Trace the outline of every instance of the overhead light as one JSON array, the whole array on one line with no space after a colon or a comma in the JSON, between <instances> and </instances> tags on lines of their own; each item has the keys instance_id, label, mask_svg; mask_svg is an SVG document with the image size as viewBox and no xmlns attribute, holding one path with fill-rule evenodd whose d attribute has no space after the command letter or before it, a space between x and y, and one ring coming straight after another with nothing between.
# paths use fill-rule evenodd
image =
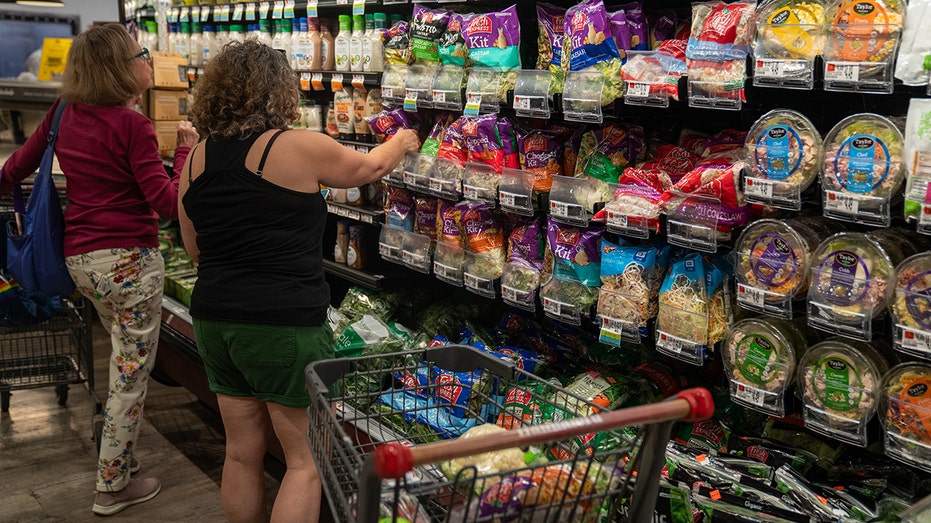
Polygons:
<instances>
[{"instance_id":1,"label":"overhead light","mask_svg":"<svg viewBox=\"0 0 931 523\"><path fill-rule=\"evenodd\" d=\"M64 2L59 0L17 0L14 2L18 5L36 7L64 7Z\"/></svg>"}]
</instances>

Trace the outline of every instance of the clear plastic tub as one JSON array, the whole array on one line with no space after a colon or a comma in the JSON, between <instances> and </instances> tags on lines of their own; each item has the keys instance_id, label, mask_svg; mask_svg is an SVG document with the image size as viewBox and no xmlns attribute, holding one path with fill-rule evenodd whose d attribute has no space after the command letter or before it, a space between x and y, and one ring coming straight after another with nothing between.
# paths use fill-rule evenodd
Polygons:
<instances>
[{"instance_id":1,"label":"clear plastic tub","mask_svg":"<svg viewBox=\"0 0 931 523\"><path fill-rule=\"evenodd\" d=\"M893 276L896 263L901 260L901 250L895 246L884 236L874 236L858 233L839 233L828 238L819 245L812 257L812 280L808 293L809 303L817 305L821 314L828 320L848 325L859 325L880 315L891 301L893 289L889 282Z\"/></svg>"},{"instance_id":2,"label":"clear plastic tub","mask_svg":"<svg viewBox=\"0 0 931 523\"><path fill-rule=\"evenodd\" d=\"M899 128L888 118L873 113L863 113L847 117L833 127L824 140L822 160L822 184L825 190L885 199L889 199L900 187L905 177L902 159L904 137Z\"/></svg>"},{"instance_id":3,"label":"clear plastic tub","mask_svg":"<svg viewBox=\"0 0 931 523\"><path fill-rule=\"evenodd\" d=\"M811 347L801 358L798 364L798 392L802 399L804 420L807 427L837 439L860 446L867 445L867 423L876 411L881 392L882 377L889 369L888 362L879 351L869 344L839 337L833 337Z\"/></svg>"},{"instance_id":4,"label":"clear plastic tub","mask_svg":"<svg viewBox=\"0 0 931 523\"><path fill-rule=\"evenodd\" d=\"M745 145L753 177L771 182L767 187L769 199L776 201L789 200L798 200L801 193L807 189L816 178L819 172L819 159L821 154L822 142L821 136L810 120L797 111L778 109L765 114L750 128Z\"/></svg>"},{"instance_id":5,"label":"clear plastic tub","mask_svg":"<svg viewBox=\"0 0 931 523\"><path fill-rule=\"evenodd\" d=\"M816 0L777 0L759 8L757 15L758 26L768 27L767 31L758 32L757 48L762 47L771 56L792 59L814 60L815 56L820 55L824 46L824 34L820 31L813 31L812 28L822 26L824 18L824 4Z\"/></svg>"},{"instance_id":6,"label":"clear plastic tub","mask_svg":"<svg viewBox=\"0 0 931 523\"><path fill-rule=\"evenodd\" d=\"M892 368L885 376L882 383L882 421L886 454L894 458L927 471L931 471L931 363L905 363Z\"/></svg>"},{"instance_id":7,"label":"clear plastic tub","mask_svg":"<svg viewBox=\"0 0 931 523\"><path fill-rule=\"evenodd\" d=\"M931 332L931 253L924 252L910 257L896 267L896 282L892 307L892 313L897 323L915 329Z\"/></svg>"},{"instance_id":8,"label":"clear plastic tub","mask_svg":"<svg viewBox=\"0 0 931 523\"><path fill-rule=\"evenodd\" d=\"M763 291L764 303L780 304L797 296L804 296L810 281L810 262L812 253L816 250L823 236L807 222L799 219L791 219L782 221L771 219L761 219L746 227L738 239L736 248L737 258L736 276L738 283Z\"/></svg>"},{"instance_id":9,"label":"clear plastic tub","mask_svg":"<svg viewBox=\"0 0 931 523\"><path fill-rule=\"evenodd\" d=\"M785 415L784 394L793 383L797 357L807 349L807 342L803 333L790 321L768 318L749 318L741 321L731 326L723 350L724 365L728 376L732 400L764 413L780 417Z\"/></svg>"}]
</instances>

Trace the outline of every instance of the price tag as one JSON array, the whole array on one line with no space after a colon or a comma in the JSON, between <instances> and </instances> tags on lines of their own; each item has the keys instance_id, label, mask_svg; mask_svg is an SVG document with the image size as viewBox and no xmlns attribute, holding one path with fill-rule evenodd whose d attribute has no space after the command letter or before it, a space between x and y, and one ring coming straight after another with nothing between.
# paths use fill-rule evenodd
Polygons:
<instances>
[{"instance_id":1,"label":"price tag","mask_svg":"<svg viewBox=\"0 0 931 523\"><path fill-rule=\"evenodd\" d=\"M282 19L284 12L284 2L279 0L275 1L274 6L272 12L272 19Z\"/></svg>"},{"instance_id":2,"label":"price tag","mask_svg":"<svg viewBox=\"0 0 931 523\"><path fill-rule=\"evenodd\" d=\"M307 0L307 13L308 17L318 17L318 0Z\"/></svg>"},{"instance_id":3,"label":"price tag","mask_svg":"<svg viewBox=\"0 0 931 523\"><path fill-rule=\"evenodd\" d=\"M394 98L394 88L392 87L386 86L382 86L381 91L383 99L390 99Z\"/></svg>"},{"instance_id":4,"label":"price tag","mask_svg":"<svg viewBox=\"0 0 931 523\"><path fill-rule=\"evenodd\" d=\"M448 275L448 270L452 268L439 262L434 261L433 267L433 271L436 277L442 279L450 279Z\"/></svg>"},{"instance_id":5,"label":"price tag","mask_svg":"<svg viewBox=\"0 0 931 523\"><path fill-rule=\"evenodd\" d=\"M624 330L624 322L620 319L603 316L602 318L599 339L601 342L616 346L620 346L621 342L622 334Z\"/></svg>"},{"instance_id":6,"label":"price tag","mask_svg":"<svg viewBox=\"0 0 931 523\"><path fill-rule=\"evenodd\" d=\"M351 209L349 209L348 211L347 209L346 217L353 220L359 220L361 216L361 215L360 211Z\"/></svg>"},{"instance_id":7,"label":"price tag","mask_svg":"<svg viewBox=\"0 0 931 523\"><path fill-rule=\"evenodd\" d=\"M474 275L469 273L464 273L464 285L469 288L477 290L481 289L480 288L480 283L481 279Z\"/></svg>"},{"instance_id":8,"label":"price tag","mask_svg":"<svg viewBox=\"0 0 931 523\"><path fill-rule=\"evenodd\" d=\"M627 91L625 94L625 96L633 98L645 98L649 97L650 93L650 88L651 84L644 82L627 82Z\"/></svg>"},{"instance_id":9,"label":"price tag","mask_svg":"<svg viewBox=\"0 0 931 523\"><path fill-rule=\"evenodd\" d=\"M668 351L676 354L680 354L683 352L684 346L683 340L679 338L660 331L657 343L657 347L662 348Z\"/></svg>"},{"instance_id":10,"label":"price tag","mask_svg":"<svg viewBox=\"0 0 931 523\"><path fill-rule=\"evenodd\" d=\"M336 0L336 4L339 5L347 5L349 4L349 0Z\"/></svg>"},{"instance_id":11,"label":"price tag","mask_svg":"<svg viewBox=\"0 0 931 523\"><path fill-rule=\"evenodd\" d=\"M741 383L737 383L735 398L755 406L760 406L764 405L765 396L765 392L759 389Z\"/></svg>"},{"instance_id":12,"label":"price tag","mask_svg":"<svg viewBox=\"0 0 931 523\"><path fill-rule=\"evenodd\" d=\"M784 69L785 65L783 61L772 59L757 59L755 62L754 75L758 77L777 78L782 78L785 76Z\"/></svg>"},{"instance_id":13,"label":"price tag","mask_svg":"<svg viewBox=\"0 0 931 523\"><path fill-rule=\"evenodd\" d=\"M607 225L615 227L625 229L628 227L628 217L625 213L614 211L607 211Z\"/></svg>"},{"instance_id":14,"label":"price tag","mask_svg":"<svg viewBox=\"0 0 931 523\"><path fill-rule=\"evenodd\" d=\"M371 224L374 223L374 217L370 214L361 214L360 218L359 218L363 223L367 223Z\"/></svg>"},{"instance_id":15,"label":"price tag","mask_svg":"<svg viewBox=\"0 0 931 523\"><path fill-rule=\"evenodd\" d=\"M343 90L343 75L340 73L334 73L331 78L331 88L334 93Z\"/></svg>"},{"instance_id":16,"label":"price tag","mask_svg":"<svg viewBox=\"0 0 931 523\"><path fill-rule=\"evenodd\" d=\"M412 89L405 89L405 96L403 104L405 111L410 111L412 112L417 110L417 101L418 95L416 90Z\"/></svg>"},{"instance_id":17,"label":"price tag","mask_svg":"<svg viewBox=\"0 0 931 523\"><path fill-rule=\"evenodd\" d=\"M744 190L747 195L754 196L767 199L771 199L773 195L773 191L774 183L770 180L749 177L745 179L745 186Z\"/></svg>"},{"instance_id":18,"label":"price tag","mask_svg":"<svg viewBox=\"0 0 931 523\"><path fill-rule=\"evenodd\" d=\"M544 312L558 317L562 315L562 303L552 299L545 297L543 299L543 306Z\"/></svg>"},{"instance_id":19,"label":"price tag","mask_svg":"<svg viewBox=\"0 0 931 523\"><path fill-rule=\"evenodd\" d=\"M463 184L463 195L465 199L476 200L480 200L479 193L479 188L471 185L467 185Z\"/></svg>"},{"instance_id":20,"label":"price tag","mask_svg":"<svg viewBox=\"0 0 931 523\"><path fill-rule=\"evenodd\" d=\"M904 348L929 353L931 353L931 333L910 328L900 325L901 331L901 337L898 343Z\"/></svg>"},{"instance_id":21,"label":"price tag","mask_svg":"<svg viewBox=\"0 0 931 523\"><path fill-rule=\"evenodd\" d=\"M254 3L247 3L245 7L245 21L256 21L256 7Z\"/></svg>"},{"instance_id":22,"label":"price tag","mask_svg":"<svg viewBox=\"0 0 931 523\"><path fill-rule=\"evenodd\" d=\"M294 14L295 0L285 0L284 18L290 19L294 19Z\"/></svg>"},{"instance_id":23,"label":"price tag","mask_svg":"<svg viewBox=\"0 0 931 523\"><path fill-rule=\"evenodd\" d=\"M582 208L580 205L576 204L554 201L550 201L550 214L557 217L568 218L577 218L582 216Z\"/></svg>"},{"instance_id":24,"label":"price tag","mask_svg":"<svg viewBox=\"0 0 931 523\"><path fill-rule=\"evenodd\" d=\"M921 204L921 211L919 215L919 225L931 225L931 204Z\"/></svg>"},{"instance_id":25,"label":"price tag","mask_svg":"<svg viewBox=\"0 0 931 523\"><path fill-rule=\"evenodd\" d=\"M203 6L200 8L201 12L200 16L202 21L205 22L209 21L211 10L209 6Z\"/></svg>"},{"instance_id":26,"label":"price tag","mask_svg":"<svg viewBox=\"0 0 931 523\"><path fill-rule=\"evenodd\" d=\"M353 74L351 84L354 88L359 89L364 89L364 83L365 77L361 74Z\"/></svg>"},{"instance_id":27,"label":"price tag","mask_svg":"<svg viewBox=\"0 0 931 523\"><path fill-rule=\"evenodd\" d=\"M514 98L513 106L515 110L531 110L531 97L527 96L519 96L515 95Z\"/></svg>"},{"instance_id":28,"label":"price tag","mask_svg":"<svg viewBox=\"0 0 931 523\"><path fill-rule=\"evenodd\" d=\"M243 17L244 7L246 7L242 4L235 4L233 7L232 21L241 21Z\"/></svg>"},{"instance_id":29,"label":"price tag","mask_svg":"<svg viewBox=\"0 0 931 523\"><path fill-rule=\"evenodd\" d=\"M439 90L432 90L432 99L434 104L446 104L446 92Z\"/></svg>"},{"instance_id":30,"label":"price tag","mask_svg":"<svg viewBox=\"0 0 931 523\"><path fill-rule=\"evenodd\" d=\"M393 247L385 243L379 242L379 253L382 258L386 258L390 259L393 258L392 253Z\"/></svg>"},{"instance_id":31,"label":"price tag","mask_svg":"<svg viewBox=\"0 0 931 523\"><path fill-rule=\"evenodd\" d=\"M201 14L200 9L196 7L192 7L191 10L191 21L195 23L197 23L201 22Z\"/></svg>"},{"instance_id":32,"label":"price tag","mask_svg":"<svg viewBox=\"0 0 931 523\"><path fill-rule=\"evenodd\" d=\"M341 217L347 217L349 212L350 211L346 208L341 206L337 208L337 215Z\"/></svg>"},{"instance_id":33,"label":"price tag","mask_svg":"<svg viewBox=\"0 0 931 523\"><path fill-rule=\"evenodd\" d=\"M355 16L364 16L365 12L365 0L353 0L352 14Z\"/></svg>"},{"instance_id":34,"label":"price tag","mask_svg":"<svg viewBox=\"0 0 931 523\"><path fill-rule=\"evenodd\" d=\"M311 73L301 72L300 75L300 86L301 90L308 91L311 89Z\"/></svg>"},{"instance_id":35,"label":"price tag","mask_svg":"<svg viewBox=\"0 0 931 523\"><path fill-rule=\"evenodd\" d=\"M417 267L420 267L424 265L425 257L424 255L418 253L404 250L406 251L402 251L402 260L405 264Z\"/></svg>"},{"instance_id":36,"label":"price tag","mask_svg":"<svg viewBox=\"0 0 931 523\"><path fill-rule=\"evenodd\" d=\"M856 215L859 210L859 201L856 196L835 191L826 191L826 199L825 208L834 211L845 214Z\"/></svg>"},{"instance_id":37,"label":"price tag","mask_svg":"<svg viewBox=\"0 0 931 523\"><path fill-rule=\"evenodd\" d=\"M754 308L763 308L765 303L765 296L763 291L744 284L738 284L737 289L737 299L738 303L746 304Z\"/></svg>"},{"instance_id":38,"label":"price tag","mask_svg":"<svg viewBox=\"0 0 931 523\"><path fill-rule=\"evenodd\" d=\"M518 195L510 192L502 191L498 193L500 205L504 207L516 207L516 199Z\"/></svg>"},{"instance_id":39,"label":"price tag","mask_svg":"<svg viewBox=\"0 0 931 523\"><path fill-rule=\"evenodd\" d=\"M189 9L185 7L186 8L181 8L179 12L179 17L178 21L184 23L182 22L186 22L190 21L190 18Z\"/></svg>"},{"instance_id":40,"label":"price tag","mask_svg":"<svg viewBox=\"0 0 931 523\"><path fill-rule=\"evenodd\" d=\"M311 73L311 83L313 90L318 91L324 91L323 78L323 73Z\"/></svg>"},{"instance_id":41,"label":"price tag","mask_svg":"<svg viewBox=\"0 0 931 523\"><path fill-rule=\"evenodd\" d=\"M220 12L221 14L221 22L227 22L230 20L230 16L231 6L229 5L228 5L221 6Z\"/></svg>"},{"instance_id":42,"label":"price tag","mask_svg":"<svg viewBox=\"0 0 931 523\"><path fill-rule=\"evenodd\" d=\"M830 81L848 81L855 82L860 80L860 66L858 63L838 62L826 62L825 66L824 79Z\"/></svg>"},{"instance_id":43,"label":"price tag","mask_svg":"<svg viewBox=\"0 0 931 523\"><path fill-rule=\"evenodd\" d=\"M332 214L336 214L338 211L338 207L332 203L328 203L327 206L328 213Z\"/></svg>"},{"instance_id":44,"label":"price tag","mask_svg":"<svg viewBox=\"0 0 931 523\"><path fill-rule=\"evenodd\" d=\"M270 2L261 2L259 5L259 20L263 20L268 18L268 13L270 9Z\"/></svg>"},{"instance_id":45,"label":"price tag","mask_svg":"<svg viewBox=\"0 0 931 523\"><path fill-rule=\"evenodd\" d=\"M463 114L467 116L478 116L482 100L482 95L477 93L467 93L467 100L464 109Z\"/></svg>"},{"instance_id":46,"label":"price tag","mask_svg":"<svg viewBox=\"0 0 931 523\"><path fill-rule=\"evenodd\" d=\"M428 189L433 192L440 192L440 193L444 192L445 182L446 181L434 178L429 178L428 185Z\"/></svg>"}]
</instances>

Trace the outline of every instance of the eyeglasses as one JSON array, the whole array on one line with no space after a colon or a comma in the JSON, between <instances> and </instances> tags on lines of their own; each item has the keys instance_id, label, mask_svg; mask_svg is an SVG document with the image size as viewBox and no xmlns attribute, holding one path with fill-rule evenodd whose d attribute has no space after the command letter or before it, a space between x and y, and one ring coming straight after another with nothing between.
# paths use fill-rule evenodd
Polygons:
<instances>
[{"instance_id":1,"label":"eyeglasses","mask_svg":"<svg viewBox=\"0 0 931 523\"><path fill-rule=\"evenodd\" d=\"M130 60L134 60L139 58L143 58L146 62L150 62L151 60L150 54L148 49L142 46L142 50L138 53L132 56Z\"/></svg>"}]
</instances>

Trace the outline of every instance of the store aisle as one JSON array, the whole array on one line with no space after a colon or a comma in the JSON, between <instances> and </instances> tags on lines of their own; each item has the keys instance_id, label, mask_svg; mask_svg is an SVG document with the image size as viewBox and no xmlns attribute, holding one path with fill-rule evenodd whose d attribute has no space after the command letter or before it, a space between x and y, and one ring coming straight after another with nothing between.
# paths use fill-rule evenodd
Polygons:
<instances>
[{"instance_id":1,"label":"store aisle","mask_svg":"<svg viewBox=\"0 0 931 523\"><path fill-rule=\"evenodd\" d=\"M91 513L94 487L93 471L96 455L95 446L91 438L94 401L82 384L69 387L68 405L59 407L53 387L12 391L9 412L0 416L0 522L8 523L104 521ZM162 492L153 500L127 509L105 521L160 522L224 522L219 494L224 442L220 420L183 388L165 386L153 381L150 386L137 456L143 465L140 477L158 477L162 483ZM93 332L98 395L103 399L106 393L106 358L109 353L109 338L95 322ZM269 502L274 499L280 477L280 465L269 457L266 478Z\"/></svg>"}]
</instances>

